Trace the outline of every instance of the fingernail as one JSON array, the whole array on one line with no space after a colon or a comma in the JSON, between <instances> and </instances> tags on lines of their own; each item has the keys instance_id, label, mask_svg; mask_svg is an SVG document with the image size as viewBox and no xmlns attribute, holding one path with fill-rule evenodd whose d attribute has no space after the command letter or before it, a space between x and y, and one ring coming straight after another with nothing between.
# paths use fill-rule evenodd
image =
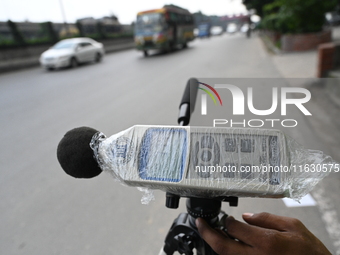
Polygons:
<instances>
[{"instance_id":1,"label":"fingernail","mask_svg":"<svg viewBox=\"0 0 340 255\"><path fill-rule=\"evenodd\" d=\"M243 213L242 216L248 218L252 217L254 214L255 213Z\"/></svg>"},{"instance_id":2,"label":"fingernail","mask_svg":"<svg viewBox=\"0 0 340 255\"><path fill-rule=\"evenodd\" d=\"M195 221L197 228L200 226L200 222L198 218L195 220Z\"/></svg>"}]
</instances>

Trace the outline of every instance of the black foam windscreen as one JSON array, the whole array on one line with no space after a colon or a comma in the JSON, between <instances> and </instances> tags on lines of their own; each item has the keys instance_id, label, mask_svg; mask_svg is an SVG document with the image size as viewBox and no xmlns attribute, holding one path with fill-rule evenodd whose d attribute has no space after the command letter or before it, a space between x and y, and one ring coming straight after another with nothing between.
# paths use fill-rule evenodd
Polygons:
<instances>
[{"instance_id":1,"label":"black foam windscreen","mask_svg":"<svg viewBox=\"0 0 340 255\"><path fill-rule=\"evenodd\" d=\"M66 133L59 143L57 149L57 157L60 164L64 171L68 174L76 178L91 178L99 175L102 171L99 166L98 163L94 157L94 153L90 146L91 139L98 131L92 128L86 127L80 127L71 130Z\"/></svg>"}]
</instances>

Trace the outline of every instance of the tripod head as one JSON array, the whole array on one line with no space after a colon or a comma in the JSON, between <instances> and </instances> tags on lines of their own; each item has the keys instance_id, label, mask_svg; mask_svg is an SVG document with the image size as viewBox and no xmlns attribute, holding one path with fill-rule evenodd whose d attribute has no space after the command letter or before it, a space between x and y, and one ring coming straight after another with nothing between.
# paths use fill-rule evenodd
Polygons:
<instances>
[{"instance_id":1,"label":"tripod head","mask_svg":"<svg viewBox=\"0 0 340 255\"><path fill-rule=\"evenodd\" d=\"M192 249L196 249L198 255L214 255L216 254L206 242L201 237L196 226L195 221L198 217L205 219L207 223L214 228L218 228L223 231L225 231L223 224L224 220L228 215L221 210L222 200L215 199L193 198L187 198L186 205L187 213L181 213L174 221L166 237L164 246L160 254L165 254L169 255L177 251L181 254L190 255L194 254ZM235 198L237 202L237 198Z\"/></svg>"},{"instance_id":2,"label":"tripod head","mask_svg":"<svg viewBox=\"0 0 340 255\"><path fill-rule=\"evenodd\" d=\"M188 202L187 204L187 208L188 210L193 208L197 208L197 201L201 201L202 202L202 206L207 205L208 207L213 205L214 204L220 204L223 202L228 202L230 207L231 206L236 207L238 204L238 197L232 196L228 196L226 197L222 197L208 198L188 197L187 200L191 199L196 202L192 204L190 203L188 209ZM166 191L166 195L165 206L170 209L177 209L178 207L181 196L167 192ZM202 214L202 216L197 216L205 219L204 215L209 214L209 209ZM198 207L199 208L192 211L196 213L197 213L197 210L201 211L202 207ZM214 201L214 203L213 204L209 204L205 201Z\"/></svg>"}]
</instances>

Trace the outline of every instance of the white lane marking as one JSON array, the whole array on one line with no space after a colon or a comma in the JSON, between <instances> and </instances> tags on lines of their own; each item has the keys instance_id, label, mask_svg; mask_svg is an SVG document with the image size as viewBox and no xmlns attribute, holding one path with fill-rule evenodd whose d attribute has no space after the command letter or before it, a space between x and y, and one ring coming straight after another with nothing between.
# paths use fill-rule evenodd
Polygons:
<instances>
[{"instance_id":1,"label":"white lane marking","mask_svg":"<svg viewBox=\"0 0 340 255\"><path fill-rule=\"evenodd\" d=\"M307 195L302 198L301 198L300 202L298 202L292 199L288 198L283 198L282 200L288 208L289 207L301 207L312 206L316 206L317 203L316 202L310 194L307 194Z\"/></svg>"}]
</instances>

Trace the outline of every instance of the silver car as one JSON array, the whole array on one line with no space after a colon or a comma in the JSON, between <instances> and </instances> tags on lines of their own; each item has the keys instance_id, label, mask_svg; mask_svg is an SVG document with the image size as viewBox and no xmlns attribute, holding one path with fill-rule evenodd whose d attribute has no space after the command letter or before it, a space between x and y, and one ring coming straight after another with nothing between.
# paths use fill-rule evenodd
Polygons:
<instances>
[{"instance_id":1,"label":"silver car","mask_svg":"<svg viewBox=\"0 0 340 255\"><path fill-rule=\"evenodd\" d=\"M96 41L90 38L74 38L62 40L43 53L40 58L40 64L45 68L49 70L65 67L75 67L79 65L77 64L93 61L100 62L105 53L104 49L103 44Z\"/></svg>"}]
</instances>

